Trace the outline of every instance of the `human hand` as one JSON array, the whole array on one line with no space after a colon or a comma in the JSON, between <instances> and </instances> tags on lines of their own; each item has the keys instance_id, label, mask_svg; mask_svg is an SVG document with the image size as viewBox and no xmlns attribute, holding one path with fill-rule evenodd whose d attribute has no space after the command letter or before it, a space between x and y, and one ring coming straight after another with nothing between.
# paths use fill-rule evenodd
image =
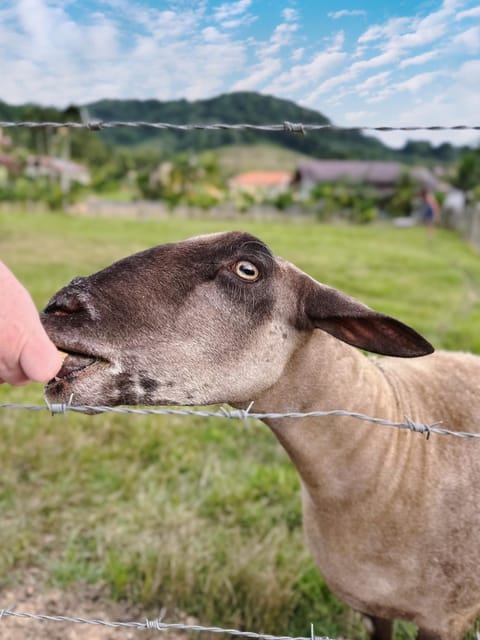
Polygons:
<instances>
[{"instance_id":1,"label":"human hand","mask_svg":"<svg viewBox=\"0 0 480 640\"><path fill-rule=\"evenodd\" d=\"M32 381L45 382L54 377L61 367L62 359L54 344L51 342L41 324L38 312L28 292L16 279L6 266L0 262L0 383L5 382L14 385L20 385Z\"/></svg>"}]
</instances>

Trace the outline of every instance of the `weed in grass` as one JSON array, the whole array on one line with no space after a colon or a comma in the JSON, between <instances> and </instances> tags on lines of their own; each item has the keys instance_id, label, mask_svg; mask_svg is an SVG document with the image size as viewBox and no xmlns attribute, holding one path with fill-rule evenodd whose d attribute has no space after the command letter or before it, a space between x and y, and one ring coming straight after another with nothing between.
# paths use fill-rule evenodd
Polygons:
<instances>
[{"instance_id":1,"label":"weed in grass","mask_svg":"<svg viewBox=\"0 0 480 640\"><path fill-rule=\"evenodd\" d=\"M97 542L95 538L87 535L73 535L67 543L65 550L58 559L53 562L51 569L51 574L54 581L63 588L67 587L76 582L83 582L89 584L97 583L103 576L98 563L98 557Z\"/></svg>"}]
</instances>

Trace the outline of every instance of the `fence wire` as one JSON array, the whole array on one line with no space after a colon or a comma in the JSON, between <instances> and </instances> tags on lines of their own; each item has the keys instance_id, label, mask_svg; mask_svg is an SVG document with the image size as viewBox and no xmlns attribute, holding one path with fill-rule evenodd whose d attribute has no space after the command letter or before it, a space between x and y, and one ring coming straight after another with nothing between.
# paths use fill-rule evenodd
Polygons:
<instances>
[{"instance_id":1,"label":"fence wire","mask_svg":"<svg viewBox=\"0 0 480 640\"><path fill-rule=\"evenodd\" d=\"M376 424L422 434L429 438L431 434L446 435L468 439L480 439L480 433L453 430L440 427L441 421L430 423L417 422L405 416L403 422L397 422L345 410L337 410L302 412L281 412L258 413L251 411L253 401L246 410L240 409L231 410L223 407L216 411L192 409L147 408L82 405L76 406L70 403L48 403L44 405L30 405L6 403L0 405L0 410L50 411L52 415L70 412L89 414L102 414L109 413L139 415L193 416L208 418L221 418L246 420L250 418L265 420L300 419L338 417L347 417Z\"/></svg>"},{"instance_id":2,"label":"fence wire","mask_svg":"<svg viewBox=\"0 0 480 640\"><path fill-rule=\"evenodd\" d=\"M325 636L316 636L314 632L313 625L311 625L311 635L307 637L278 636L247 631L242 631L237 629L216 627L212 626L191 625L180 623L165 623L158 619L151 620L147 619L143 622L136 621L126 622L119 622L79 617L73 617L57 615L34 614L14 611L10 609L0 609L0 622L8 617L13 617L35 621L80 624L108 627L109 628L121 628L143 630L154 630L163 631L168 630L202 632L206 632L260 640L333 640Z\"/></svg>"},{"instance_id":3,"label":"fence wire","mask_svg":"<svg viewBox=\"0 0 480 640\"><path fill-rule=\"evenodd\" d=\"M157 130L168 130L189 132L203 130L213 131L230 130L235 130L269 132L281 132L303 134L310 132L326 130L345 131L405 132L422 131L480 131L480 125L426 125L404 126L370 126L366 125L350 126L335 125L330 123L325 124L307 123L295 123L287 121L275 124L258 124L240 123L236 124L222 123L208 123L180 124L164 122L129 121L111 121L94 120L86 122L27 121L0 121L0 128L24 128L28 129L47 128L59 129L64 128L97 131L116 128L143 128Z\"/></svg>"}]
</instances>

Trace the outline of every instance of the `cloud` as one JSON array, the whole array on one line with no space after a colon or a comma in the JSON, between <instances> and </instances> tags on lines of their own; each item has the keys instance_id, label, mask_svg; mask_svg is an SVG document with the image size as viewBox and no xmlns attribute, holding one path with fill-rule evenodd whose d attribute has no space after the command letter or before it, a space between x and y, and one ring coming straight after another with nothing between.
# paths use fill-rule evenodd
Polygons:
<instances>
[{"instance_id":1,"label":"cloud","mask_svg":"<svg viewBox=\"0 0 480 640\"><path fill-rule=\"evenodd\" d=\"M427 72L418 74L404 81L392 84L379 91L373 96L366 99L366 103L378 103L395 94L405 92L415 94L422 90L440 76L445 74L440 71L435 71L433 72ZM431 95L429 92L429 100L431 99Z\"/></svg>"},{"instance_id":2,"label":"cloud","mask_svg":"<svg viewBox=\"0 0 480 640\"><path fill-rule=\"evenodd\" d=\"M295 65L288 71L282 73L272 82L265 88L265 92L282 95L291 95L295 92L303 89L310 88L323 78L331 73L341 65L347 59L347 54L342 52L332 51L323 51L314 55L310 61L303 64Z\"/></svg>"},{"instance_id":3,"label":"cloud","mask_svg":"<svg viewBox=\"0 0 480 640\"><path fill-rule=\"evenodd\" d=\"M286 22L293 22L298 20L299 18L299 14L297 10L293 8L284 8L282 12L282 16Z\"/></svg>"},{"instance_id":4,"label":"cloud","mask_svg":"<svg viewBox=\"0 0 480 640\"><path fill-rule=\"evenodd\" d=\"M366 122L375 116L375 112L367 111L356 111L354 112L346 112L344 115L344 119L349 123L357 123L361 122L362 124L366 124Z\"/></svg>"},{"instance_id":5,"label":"cloud","mask_svg":"<svg viewBox=\"0 0 480 640\"><path fill-rule=\"evenodd\" d=\"M293 50L291 56L292 61L296 62L300 61L303 57L305 52L305 48L301 47Z\"/></svg>"},{"instance_id":6,"label":"cloud","mask_svg":"<svg viewBox=\"0 0 480 640\"><path fill-rule=\"evenodd\" d=\"M333 12L330 12L327 14L329 18L338 19L344 17L367 16L367 12L364 10L350 10L344 9Z\"/></svg>"},{"instance_id":7,"label":"cloud","mask_svg":"<svg viewBox=\"0 0 480 640\"><path fill-rule=\"evenodd\" d=\"M358 44L365 44L380 43L385 50L400 49L404 50L424 46L436 41L448 32L452 18L456 16L456 9L459 4L458 0L444 0L443 4L440 9L432 12L424 17L417 16L393 18L389 20L383 25L371 25L358 39Z\"/></svg>"},{"instance_id":8,"label":"cloud","mask_svg":"<svg viewBox=\"0 0 480 640\"><path fill-rule=\"evenodd\" d=\"M230 19L222 21L221 24L222 28L227 29L233 29L241 27L245 27L252 24L258 19L257 16L252 15L247 13L237 18Z\"/></svg>"},{"instance_id":9,"label":"cloud","mask_svg":"<svg viewBox=\"0 0 480 640\"><path fill-rule=\"evenodd\" d=\"M222 33L215 27L210 26L206 27L202 30L203 37L206 42L214 42L225 41L226 36Z\"/></svg>"},{"instance_id":10,"label":"cloud","mask_svg":"<svg viewBox=\"0 0 480 640\"><path fill-rule=\"evenodd\" d=\"M193 47L188 47L188 42L183 50L181 60L170 59L170 73L176 81L177 69L181 69L184 74L179 87L175 86L174 98L183 94L187 99L192 100L207 98L213 94L224 91L225 83L230 81L235 70L245 65L246 60L243 43L229 41L216 44L206 45L199 44ZM158 92L158 80L153 84Z\"/></svg>"},{"instance_id":11,"label":"cloud","mask_svg":"<svg viewBox=\"0 0 480 640\"><path fill-rule=\"evenodd\" d=\"M384 71L372 76L371 76L364 81L356 85L354 91L363 94L368 94L371 89L380 86L385 85L390 78L392 71Z\"/></svg>"},{"instance_id":12,"label":"cloud","mask_svg":"<svg viewBox=\"0 0 480 640\"><path fill-rule=\"evenodd\" d=\"M297 23L291 23L282 23L276 26L268 44L265 48L262 49L263 54L269 55L272 53L276 52L282 47L289 45L292 40L292 35L298 30L299 26Z\"/></svg>"},{"instance_id":13,"label":"cloud","mask_svg":"<svg viewBox=\"0 0 480 640\"><path fill-rule=\"evenodd\" d=\"M406 68L410 66L415 66L423 64L433 59L437 58L439 54L439 50L437 49L435 50L429 51L422 54L405 59L400 62L399 67L402 68Z\"/></svg>"},{"instance_id":14,"label":"cloud","mask_svg":"<svg viewBox=\"0 0 480 640\"><path fill-rule=\"evenodd\" d=\"M438 71L428 72L418 74L412 77L405 81L397 83L391 86L394 91L403 91L405 90L410 92L415 93L424 88L428 84L429 84L435 79L442 75L442 72Z\"/></svg>"},{"instance_id":15,"label":"cloud","mask_svg":"<svg viewBox=\"0 0 480 640\"><path fill-rule=\"evenodd\" d=\"M384 71L374 75L354 85L352 83L358 75L351 67L346 72L332 77L322 83L307 99L310 104L322 94L325 94L335 89L335 93L329 101L333 104L337 104L345 97L353 94L358 97L366 97L371 93L372 89L385 86L388 82L391 76L392 71ZM346 88L340 90L336 88L346 83Z\"/></svg>"},{"instance_id":16,"label":"cloud","mask_svg":"<svg viewBox=\"0 0 480 640\"><path fill-rule=\"evenodd\" d=\"M453 39L453 43L460 45L464 47L472 53L476 53L480 52L480 26L475 26L461 33L456 35Z\"/></svg>"},{"instance_id":17,"label":"cloud","mask_svg":"<svg viewBox=\"0 0 480 640\"><path fill-rule=\"evenodd\" d=\"M466 10L458 12L455 17L455 20L459 21L460 20L468 18L473 18L480 17L480 6L478 6L473 8Z\"/></svg>"},{"instance_id":18,"label":"cloud","mask_svg":"<svg viewBox=\"0 0 480 640\"><path fill-rule=\"evenodd\" d=\"M214 11L214 18L219 22L230 19L239 15L243 13L251 6L252 0L239 0L235 2L227 2L217 7Z\"/></svg>"},{"instance_id":19,"label":"cloud","mask_svg":"<svg viewBox=\"0 0 480 640\"><path fill-rule=\"evenodd\" d=\"M364 35L359 38L359 43L371 42L373 40L386 40L386 46L400 48L412 48L418 46L423 46L436 40L446 33L448 29L448 21L441 19L435 14L431 14L424 19L409 19L401 18L390 20L384 27L371 27Z\"/></svg>"},{"instance_id":20,"label":"cloud","mask_svg":"<svg viewBox=\"0 0 480 640\"><path fill-rule=\"evenodd\" d=\"M327 51L338 51L342 49L345 42L345 33L343 30L334 34L330 44L328 48L327 47Z\"/></svg>"},{"instance_id":21,"label":"cloud","mask_svg":"<svg viewBox=\"0 0 480 640\"><path fill-rule=\"evenodd\" d=\"M357 73L364 70L384 66L398 61L402 54L402 50L397 47L392 47L387 49L382 53L368 59L355 62L351 67L352 72Z\"/></svg>"},{"instance_id":22,"label":"cloud","mask_svg":"<svg viewBox=\"0 0 480 640\"><path fill-rule=\"evenodd\" d=\"M247 46L241 39L237 40L218 28L205 24L203 3L197 3L195 9L181 11L151 9L143 5L132 13L130 3L119 0L104 0L105 11L88 13L83 21L74 21L67 12L68 4L46 0L7 0L0 11L0 39L2 48L9 54L0 56L1 98L14 103L30 101L61 106L74 102L81 104L106 97L119 98L156 98L164 100L184 96L191 99L208 97L223 90L246 64ZM128 19L128 38L120 25Z\"/></svg>"},{"instance_id":23,"label":"cloud","mask_svg":"<svg viewBox=\"0 0 480 640\"><path fill-rule=\"evenodd\" d=\"M428 100L421 100L414 104L410 104L408 109L400 110L392 110L393 117L386 117L382 123L400 126L429 125L478 125L478 115L480 111L480 95L478 91L478 78L480 74L480 59L464 62L452 75L442 80L442 90L435 93L430 91ZM465 144L480 143L480 135L467 131L447 132L449 131L429 132L408 132L380 133L375 135L387 144L400 147L407 139L428 140L435 144L446 141L456 144Z\"/></svg>"},{"instance_id":24,"label":"cloud","mask_svg":"<svg viewBox=\"0 0 480 640\"><path fill-rule=\"evenodd\" d=\"M469 30L455 39L450 37L451 23L459 3L457 0L444 0L441 6L437 9L424 16L402 16L391 18L383 24L376 24L369 27L358 37L357 48L353 56L356 60L351 66L350 71L357 76L369 70L397 64L399 69L403 69L413 66L421 66L437 58L441 53L444 61L449 41L457 45L461 43L472 51L476 51L478 35L475 30ZM423 49L427 46L431 47L426 51L422 51L415 56L409 53L416 49ZM381 100L391 92L386 91L372 99ZM438 42L437 46L432 49L432 44Z\"/></svg>"},{"instance_id":25,"label":"cloud","mask_svg":"<svg viewBox=\"0 0 480 640\"><path fill-rule=\"evenodd\" d=\"M270 78L274 74L281 70L282 66L281 60L277 58L266 58L251 69L246 77L236 82L231 89L234 91L242 91L253 90L261 88L262 84Z\"/></svg>"},{"instance_id":26,"label":"cloud","mask_svg":"<svg viewBox=\"0 0 480 640\"><path fill-rule=\"evenodd\" d=\"M358 43L361 44L370 43L378 40L387 39L387 40L393 38L401 33L411 22L410 18L404 17L394 18L388 20L386 24L382 25L371 25L358 39Z\"/></svg>"},{"instance_id":27,"label":"cloud","mask_svg":"<svg viewBox=\"0 0 480 640\"><path fill-rule=\"evenodd\" d=\"M281 48L286 47L292 44L294 34L300 27L299 23L295 21L298 14L295 10L285 9L282 13L285 21L280 23L275 27L271 36L267 42L262 43L258 50L258 55L261 57L269 57L277 53Z\"/></svg>"},{"instance_id":28,"label":"cloud","mask_svg":"<svg viewBox=\"0 0 480 640\"><path fill-rule=\"evenodd\" d=\"M312 92L308 94L304 101L313 107L318 98L322 95L330 92L335 89L335 101L336 103L340 93L344 96L353 92L351 87L341 92L336 89L346 83L347 83L347 87L357 76L357 74L350 66L346 71L332 75L327 79L321 82ZM338 66L347 59L347 54L341 54L345 57L338 59Z\"/></svg>"},{"instance_id":29,"label":"cloud","mask_svg":"<svg viewBox=\"0 0 480 640\"><path fill-rule=\"evenodd\" d=\"M162 40L165 45L173 40L187 37L187 35L193 34L200 24L202 17L201 7L200 10L187 10L182 11L164 10L159 10L153 9L144 14L139 15L140 22L147 33L153 37L158 41ZM135 16L130 14L131 6L126 15L130 15L131 25L135 24Z\"/></svg>"},{"instance_id":30,"label":"cloud","mask_svg":"<svg viewBox=\"0 0 480 640\"><path fill-rule=\"evenodd\" d=\"M462 83L470 88L478 88L478 79L480 76L480 60L469 60L471 61L464 62L459 69L457 77ZM480 109L477 113L477 120L480 112ZM480 94L478 97L480 98Z\"/></svg>"}]
</instances>

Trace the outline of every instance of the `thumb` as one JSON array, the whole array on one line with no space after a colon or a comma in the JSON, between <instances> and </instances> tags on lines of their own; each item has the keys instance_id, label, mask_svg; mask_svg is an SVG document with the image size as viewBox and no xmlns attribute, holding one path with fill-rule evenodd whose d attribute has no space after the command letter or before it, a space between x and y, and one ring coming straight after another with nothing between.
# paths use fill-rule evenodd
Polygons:
<instances>
[{"instance_id":1,"label":"thumb","mask_svg":"<svg viewBox=\"0 0 480 640\"><path fill-rule=\"evenodd\" d=\"M46 382L55 376L61 367L62 363L62 359L56 347L49 339L42 326L39 323L35 330L28 338L23 347L20 358L20 365L26 377L30 380L40 382Z\"/></svg>"}]
</instances>

